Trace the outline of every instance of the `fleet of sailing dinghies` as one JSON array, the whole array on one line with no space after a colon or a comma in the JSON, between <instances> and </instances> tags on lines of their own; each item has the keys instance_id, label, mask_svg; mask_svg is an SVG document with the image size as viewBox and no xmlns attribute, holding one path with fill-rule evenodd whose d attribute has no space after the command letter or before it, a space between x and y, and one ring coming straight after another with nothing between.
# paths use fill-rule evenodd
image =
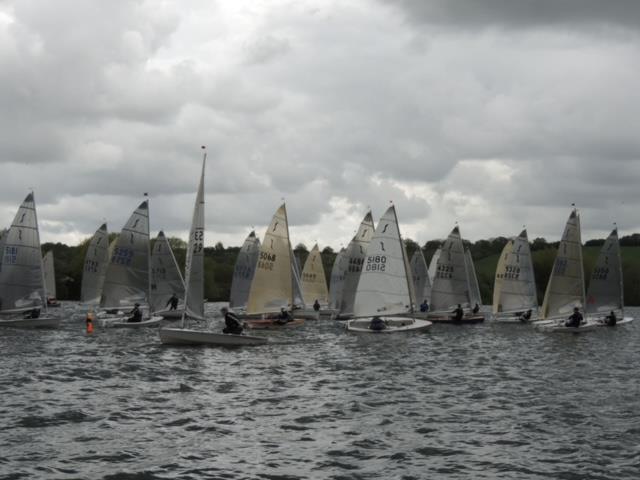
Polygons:
<instances>
[{"instance_id":1,"label":"fleet of sailing dinghies","mask_svg":"<svg viewBox=\"0 0 640 480\"><path fill-rule=\"evenodd\" d=\"M246 309L247 302L251 285L256 268L260 251L260 241L256 236L254 231L251 231L240 250L234 268L230 292L229 306L236 311L243 313Z\"/></svg>"},{"instance_id":2,"label":"fleet of sailing dinghies","mask_svg":"<svg viewBox=\"0 0 640 480\"><path fill-rule=\"evenodd\" d=\"M86 253L83 268L83 273L81 287L81 302L87 306L94 306L99 305L106 272L110 256L109 253L107 223L100 226L96 231L90 241Z\"/></svg>"},{"instance_id":3,"label":"fleet of sailing dinghies","mask_svg":"<svg viewBox=\"0 0 640 480\"><path fill-rule=\"evenodd\" d=\"M295 304L294 297L294 286L295 282L293 258L289 235L286 207L283 203L275 213L267 230L261 246L255 274L252 281L246 311L248 317L247 324L250 328L267 328L285 326L296 326L305 322L301 319L296 319L289 322L278 322L274 317L280 314L283 310L291 312Z\"/></svg>"},{"instance_id":4,"label":"fleet of sailing dinghies","mask_svg":"<svg viewBox=\"0 0 640 480\"><path fill-rule=\"evenodd\" d=\"M57 300L55 274L54 257L52 249L43 256L43 268L45 287L45 296L48 307L59 307L60 304Z\"/></svg>"},{"instance_id":5,"label":"fleet of sailing dinghies","mask_svg":"<svg viewBox=\"0 0 640 480\"><path fill-rule=\"evenodd\" d=\"M441 248L441 252L437 260L436 274L432 283L430 312L428 318L435 322L478 323L484 321L484 316L478 312L474 313L471 309L478 303L479 292L473 282L475 278L475 271L472 260L465 252L458 225L452 231ZM452 312L459 306L466 312L460 319Z\"/></svg>"},{"instance_id":6,"label":"fleet of sailing dinghies","mask_svg":"<svg viewBox=\"0 0 640 480\"><path fill-rule=\"evenodd\" d=\"M431 282L429 277L427 265L421 249L419 247L413 255L410 262L411 273L415 294L416 292L416 303L420 304L425 301L429 303L431 296Z\"/></svg>"},{"instance_id":7,"label":"fleet of sailing dinghies","mask_svg":"<svg viewBox=\"0 0 640 480\"><path fill-rule=\"evenodd\" d=\"M2 248L2 255L0 259L0 326L24 328L33 328L37 327L54 328L59 325L60 318L49 314L47 311L42 258L34 195L30 192L20 206L11 226L0 241Z\"/></svg>"},{"instance_id":8,"label":"fleet of sailing dinghies","mask_svg":"<svg viewBox=\"0 0 640 480\"><path fill-rule=\"evenodd\" d=\"M534 273L530 249L526 229L518 236L508 240L499 258L495 275L493 297L493 310L494 320L509 322L524 322L531 321L537 318L538 303Z\"/></svg>"},{"instance_id":9,"label":"fleet of sailing dinghies","mask_svg":"<svg viewBox=\"0 0 640 480\"><path fill-rule=\"evenodd\" d=\"M184 302L185 284L170 244L164 232L160 231L155 241L151 254L150 308L154 314L170 319L178 319L182 317L182 313L184 309ZM178 305L176 309L171 309L170 302L174 295L178 298Z\"/></svg>"},{"instance_id":10,"label":"fleet of sailing dinghies","mask_svg":"<svg viewBox=\"0 0 640 480\"><path fill-rule=\"evenodd\" d=\"M354 307L354 318L347 322L346 330L356 333L391 333L424 330L430 326L431 322L414 318L414 303L415 297L411 275L404 245L400 233L395 208L391 206L381 218L367 248L355 296Z\"/></svg>"},{"instance_id":11,"label":"fleet of sailing dinghies","mask_svg":"<svg viewBox=\"0 0 640 480\"><path fill-rule=\"evenodd\" d=\"M227 334L201 330L185 329L186 318L204 319L204 240L205 222L204 177L206 161L206 152L203 158L202 169L195 202L187 250L187 260L185 274L185 303L186 307L182 317L182 323L181 328L160 328L159 333L161 342L165 344L176 344L228 346L257 345L267 343L267 338L236 334Z\"/></svg>"},{"instance_id":12,"label":"fleet of sailing dinghies","mask_svg":"<svg viewBox=\"0 0 640 480\"><path fill-rule=\"evenodd\" d=\"M340 319L347 319L353 316L355 296L368 245L373 235L375 229L371 212L369 211L364 217L356 234L347 247L344 255L347 266L344 277L344 284L342 294L340 310L338 317Z\"/></svg>"}]
</instances>

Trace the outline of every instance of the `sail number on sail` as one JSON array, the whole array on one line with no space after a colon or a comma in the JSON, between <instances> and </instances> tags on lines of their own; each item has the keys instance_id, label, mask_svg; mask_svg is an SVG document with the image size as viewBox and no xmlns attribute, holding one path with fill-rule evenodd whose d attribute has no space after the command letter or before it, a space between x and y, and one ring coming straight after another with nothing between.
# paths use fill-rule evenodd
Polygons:
<instances>
[{"instance_id":1,"label":"sail number on sail","mask_svg":"<svg viewBox=\"0 0 640 480\"><path fill-rule=\"evenodd\" d=\"M134 255L134 251L130 249L126 248L119 247L115 247L112 258L111 257L111 262L115 264L126 265L130 265L132 261Z\"/></svg>"},{"instance_id":2,"label":"sail number on sail","mask_svg":"<svg viewBox=\"0 0 640 480\"><path fill-rule=\"evenodd\" d=\"M18 247L12 246L6 246L4 251L4 255L2 261L3 264L16 264L17 260Z\"/></svg>"},{"instance_id":3,"label":"sail number on sail","mask_svg":"<svg viewBox=\"0 0 640 480\"><path fill-rule=\"evenodd\" d=\"M98 273L99 263L96 261L92 261L94 260L87 259L85 262L85 272Z\"/></svg>"},{"instance_id":4,"label":"sail number on sail","mask_svg":"<svg viewBox=\"0 0 640 480\"><path fill-rule=\"evenodd\" d=\"M436 278L450 279L453 277L454 267L450 265L438 265L436 273Z\"/></svg>"},{"instance_id":5,"label":"sail number on sail","mask_svg":"<svg viewBox=\"0 0 640 480\"><path fill-rule=\"evenodd\" d=\"M384 272L386 267L386 256L382 255L377 255L375 256L368 256L367 258L366 271L377 271Z\"/></svg>"},{"instance_id":6,"label":"sail number on sail","mask_svg":"<svg viewBox=\"0 0 640 480\"><path fill-rule=\"evenodd\" d=\"M272 254L265 252L260 252L260 255L257 267L261 269L268 270L273 270L274 263L276 259L276 254Z\"/></svg>"},{"instance_id":7,"label":"sail number on sail","mask_svg":"<svg viewBox=\"0 0 640 480\"><path fill-rule=\"evenodd\" d=\"M355 258L351 257L349 260L348 272L351 273L356 273L361 271L364 260L361 258Z\"/></svg>"},{"instance_id":8,"label":"sail number on sail","mask_svg":"<svg viewBox=\"0 0 640 480\"><path fill-rule=\"evenodd\" d=\"M496 278L503 279L518 280L519 278L520 271L520 267L510 266L506 266L505 269L505 273L501 273L496 275Z\"/></svg>"},{"instance_id":9,"label":"sail number on sail","mask_svg":"<svg viewBox=\"0 0 640 480\"><path fill-rule=\"evenodd\" d=\"M203 249L203 242L204 232L202 229L198 229L194 231L194 236L193 253L196 254L202 251Z\"/></svg>"},{"instance_id":10,"label":"sail number on sail","mask_svg":"<svg viewBox=\"0 0 640 480\"><path fill-rule=\"evenodd\" d=\"M598 267L593 270L592 277L590 277L594 280L606 280L609 272L609 268L607 267Z\"/></svg>"}]
</instances>

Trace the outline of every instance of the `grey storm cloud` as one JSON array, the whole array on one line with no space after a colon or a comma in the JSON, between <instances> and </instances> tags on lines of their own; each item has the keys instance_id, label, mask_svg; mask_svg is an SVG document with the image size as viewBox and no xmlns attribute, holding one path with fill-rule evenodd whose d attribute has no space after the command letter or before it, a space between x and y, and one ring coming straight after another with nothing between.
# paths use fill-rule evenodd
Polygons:
<instances>
[{"instance_id":1,"label":"grey storm cloud","mask_svg":"<svg viewBox=\"0 0 640 480\"><path fill-rule=\"evenodd\" d=\"M110 231L118 231L146 191L151 195L151 229L184 236L188 230L201 160L200 145L207 145L206 200L207 241L239 245L253 225L260 234L281 202L286 200L295 243L346 244L368 207L378 219L392 200L396 205L403 233L419 241L445 237L457 220L468 239L515 234L525 222L532 236L558 237L572 201L582 208L585 235L601 235L617 219L623 233L639 229L635 186L640 180L639 97L634 93L640 80L640 49L636 29L639 7L635 2L379 1L374 0L234 2L66 1L0 1L0 162L3 173L0 194L0 226L9 222L29 187L35 189L43 240L80 241L107 219Z\"/></svg>"}]
</instances>

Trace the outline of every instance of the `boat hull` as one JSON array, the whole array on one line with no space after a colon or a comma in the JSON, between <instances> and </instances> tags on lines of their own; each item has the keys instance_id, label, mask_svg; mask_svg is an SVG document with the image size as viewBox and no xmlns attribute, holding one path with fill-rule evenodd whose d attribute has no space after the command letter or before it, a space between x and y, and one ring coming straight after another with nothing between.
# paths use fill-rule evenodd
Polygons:
<instances>
[{"instance_id":1,"label":"boat hull","mask_svg":"<svg viewBox=\"0 0 640 480\"><path fill-rule=\"evenodd\" d=\"M436 323L461 324L471 324L482 323L485 319L484 315L480 314L470 314L465 316L460 320L456 320L448 315L431 316L427 317L431 322Z\"/></svg>"},{"instance_id":2,"label":"boat hull","mask_svg":"<svg viewBox=\"0 0 640 480\"><path fill-rule=\"evenodd\" d=\"M373 330L369 328L371 318L362 318L349 320L346 325L346 330L351 333L362 334L382 334L403 333L423 331L429 328L433 323L427 320L414 319L403 317L380 317L385 321L386 328L381 330Z\"/></svg>"},{"instance_id":3,"label":"boat hull","mask_svg":"<svg viewBox=\"0 0 640 480\"><path fill-rule=\"evenodd\" d=\"M172 310L162 310L153 312L154 316L159 316L165 319L172 320L174 320L181 319L184 312L184 308L178 308L180 309Z\"/></svg>"},{"instance_id":4,"label":"boat hull","mask_svg":"<svg viewBox=\"0 0 640 480\"><path fill-rule=\"evenodd\" d=\"M594 330L600 328L599 322L589 321L584 322L578 327L568 327L563 323L567 320L562 319L560 320L551 320L547 322L539 322L535 324L536 328L540 331L544 332L559 333L566 333L575 334Z\"/></svg>"},{"instance_id":5,"label":"boat hull","mask_svg":"<svg viewBox=\"0 0 640 480\"><path fill-rule=\"evenodd\" d=\"M165 328L159 330L160 339L163 344L174 345L202 345L230 347L239 346L253 346L268 344L268 339L264 337L218 333L194 330Z\"/></svg>"},{"instance_id":6,"label":"boat hull","mask_svg":"<svg viewBox=\"0 0 640 480\"><path fill-rule=\"evenodd\" d=\"M61 321L61 317L43 315L38 318L26 319L20 318L0 320L0 327L22 328L26 329L39 328L58 328Z\"/></svg>"},{"instance_id":7,"label":"boat hull","mask_svg":"<svg viewBox=\"0 0 640 480\"><path fill-rule=\"evenodd\" d=\"M303 319L298 318L284 324L277 323L276 319L264 319L246 320L245 323L248 328L253 329L277 329L297 327L305 324Z\"/></svg>"},{"instance_id":8,"label":"boat hull","mask_svg":"<svg viewBox=\"0 0 640 480\"><path fill-rule=\"evenodd\" d=\"M154 316L148 319L138 322L128 322L123 318L116 319L112 319L112 321L105 321L101 325L109 328L120 328L133 329L153 327L158 327L164 319L159 316Z\"/></svg>"}]
</instances>

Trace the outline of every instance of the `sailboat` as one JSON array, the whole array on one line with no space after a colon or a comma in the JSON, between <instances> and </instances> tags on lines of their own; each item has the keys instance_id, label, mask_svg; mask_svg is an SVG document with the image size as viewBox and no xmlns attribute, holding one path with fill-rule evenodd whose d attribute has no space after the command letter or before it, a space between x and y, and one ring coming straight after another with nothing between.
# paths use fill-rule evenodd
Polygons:
<instances>
[{"instance_id":1,"label":"sailboat","mask_svg":"<svg viewBox=\"0 0 640 480\"><path fill-rule=\"evenodd\" d=\"M179 302L177 309L172 310L168 308L170 300L174 294L180 300L184 299L185 286L183 278L172 250L169 242L163 231L160 231L155 241L151 254L150 308L154 315L160 316L166 319L181 319L184 308L184 302Z\"/></svg>"},{"instance_id":2,"label":"sailboat","mask_svg":"<svg viewBox=\"0 0 640 480\"><path fill-rule=\"evenodd\" d=\"M362 221L356 234L348 245L344 254L347 265L345 273L341 302L340 311L336 318L342 320L353 317L355 296L368 245L373 235L375 228L371 211L369 211Z\"/></svg>"},{"instance_id":3,"label":"sailboat","mask_svg":"<svg viewBox=\"0 0 640 480\"><path fill-rule=\"evenodd\" d=\"M85 256L81 288L81 302L85 305L90 306L94 306L99 304L106 272L110 256L109 254L107 225L104 222L96 231L90 241Z\"/></svg>"},{"instance_id":4,"label":"sailboat","mask_svg":"<svg viewBox=\"0 0 640 480\"><path fill-rule=\"evenodd\" d=\"M416 302L419 304L430 301L431 293L431 283L429 277L427 265L423 254L422 249L418 248L413 255L410 262L410 266L414 290L416 295Z\"/></svg>"},{"instance_id":5,"label":"sailboat","mask_svg":"<svg viewBox=\"0 0 640 480\"><path fill-rule=\"evenodd\" d=\"M260 249L260 241L256 236L254 231L251 231L241 248L235 263L230 292L229 307L239 314L245 312L252 280L255 273Z\"/></svg>"},{"instance_id":6,"label":"sailboat","mask_svg":"<svg viewBox=\"0 0 640 480\"><path fill-rule=\"evenodd\" d=\"M341 304L346 270L347 270L347 260L345 254L345 249L341 248L335 258L332 268L330 278L329 301L329 309L339 312Z\"/></svg>"},{"instance_id":7,"label":"sailboat","mask_svg":"<svg viewBox=\"0 0 640 480\"><path fill-rule=\"evenodd\" d=\"M346 325L347 331L355 333L392 333L424 330L430 326L431 322L414 318L414 296L412 280L404 245L400 233L395 208L392 204L381 218L368 246L364 263L356 291L354 309L354 318L348 321ZM376 321L385 323L378 329L371 328Z\"/></svg>"},{"instance_id":8,"label":"sailboat","mask_svg":"<svg viewBox=\"0 0 640 480\"><path fill-rule=\"evenodd\" d=\"M47 310L42 259L34 195L30 192L20 206L11 226L1 239L2 253L0 260L0 326L26 328L54 328L59 326L60 321L59 317L48 314ZM40 313L43 308L45 313Z\"/></svg>"},{"instance_id":9,"label":"sailboat","mask_svg":"<svg viewBox=\"0 0 640 480\"><path fill-rule=\"evenodd\" d=\"M206 161L206 152L203 158L202 169L194 209L188 244L185 274L185 303L186 307L183 313L181 328L160 328L159 333L160 339L163 344L196 345L227 346L258 345L266 343L267 339L263 337L219 333L185 328L186 318L204 319L204 236L205 226L204 177Z\"/></svg>"},{"instance_id":10,"label":"sailboat","mask_svg":"<svg viewBox=\"0 0 640 480\"><path fill-rule=\"evenodd\" d=\"M537 317L538 304L534 272L526 228L518 236L508 240L501 253L496 269L493 294L493 320L503 322L520 322L531 321ZM531 314L528 319L524 318L525 313L531 309Z\"/></svg>"},{"instance_id":11,"label":"sailboat","mask_svg":"<svg viewBox=\"0 0 640 480\"><path fill-rule=\"evenodd\" d=\"M57 299L56 289L54 259L53 251L49 250L43 257L43 269L45 285L45 296L48 307L60 307L60 304Z\"/></svg>"},{"instance_id":12,"label":"sailboat","mask_svg":"<svg viewBox=\"0 0 640 480\"><path fill-rule=\"evenodd\" d=\"M141 322L127 322L127 314L122 310L129 310L136 304L148 304L149 296L150 278L149 207L148 200L144 200L133 213L122 229L116 241L107 268L101 296L100 307L104 310L97 315L101 325L119 328L137 328L158 325L163 318L159 316L149 316Z\"/></svg>"},{"instance_id":13,"label":"sailboat","mask_svg":"<svg viewBox=\"0 0 640 480\"><path fill-rule=\"evenodd\" d=\"M304 303L307 306L303 312L298 312L295 314L304 316L304 318L318 318L323 315L329 316L337 314L337 309L329 309L329 291L327 286L325 272L322 261L321 253L316 243L307 257L301 276L301 285ZM317 300L320 308L317 312L312 307Z\"/></svg>"},{"instance_id":14,"label":"sailboat","mask_svg":"<svg viewBox=\"0 0 640 480\"><path fill-rule=\"evenodd\" d=\"M590 282L586 297L586 316L594 319L601 325L605 325L605 316L613 311L618 318L615 325L630 323L634 318L630 316L624 316L623 283L622 267L617 228L614 228L602 247L599 254L590 278Z\"/></svg>"},{"instance_id":15,"label":"sailboat","mask_svg":"<svg viewBox=\"0 0 640 480\"><path fill-rule=\"evenodd\" d=\"M284 323L274 318L283 310L291 311L295 304L294 297L294 274L292 266L293 256L289 238L288 223L285 203L282 204L275 213L267 230L260 249L260 253L255 274L252 281L246 311L247 316L261 315L261 319L248 319L246 323L251 328L266 328L286 326L296 326L304 323L304 319L297 319Z\"/></svg>"},{"instance_id":16,"label":"sailboat","mask_svg":"<svg viewBox=\"0 0 640 480\"><path fill-rule=\"evenodd\" d=\"M472 296L480 294L471 292L476 288L470 284L470 269L468 265L469 261L465 253L458 225L451 232L441 248L441 252L437 260L437 265L435 277L433 281L431 295L431 310L428 318L434 322L451 323L476 323L484 321L484 316L480 314L474 314L469 310L472 305ZM467 310L463 318L457 322L451 315L453 310L458 305Z\"/></svg>"},{"instance_id":17,"label":"sailboat","mask_svg":"<svg viewBox=\"0 0 640 480\"><path fill-rule=\"evenodd\" d=\"M573 332L593 329L597 326L596 322L586 321L578 327L566 327L565 322L575 308L584 310L585 304L585 287L581 240L580 217L575 207L571 213L565 227L547 286L543 303L540 312L540 321L536 322L536 326L546 331Z\"/></svg>"},{"instance_id":18,"label":"sailboat","mask_svg":"<svg viewBox=\"0 0 640 480\"><path fill-rule=\"evenodd\" d=\"M437 269L437 263L441 253L442 249L442 247L438 247L436 251L434 253L431 259L428 269L428 274L431 285L433 285Z\"/></svg>"}]
</instances>

